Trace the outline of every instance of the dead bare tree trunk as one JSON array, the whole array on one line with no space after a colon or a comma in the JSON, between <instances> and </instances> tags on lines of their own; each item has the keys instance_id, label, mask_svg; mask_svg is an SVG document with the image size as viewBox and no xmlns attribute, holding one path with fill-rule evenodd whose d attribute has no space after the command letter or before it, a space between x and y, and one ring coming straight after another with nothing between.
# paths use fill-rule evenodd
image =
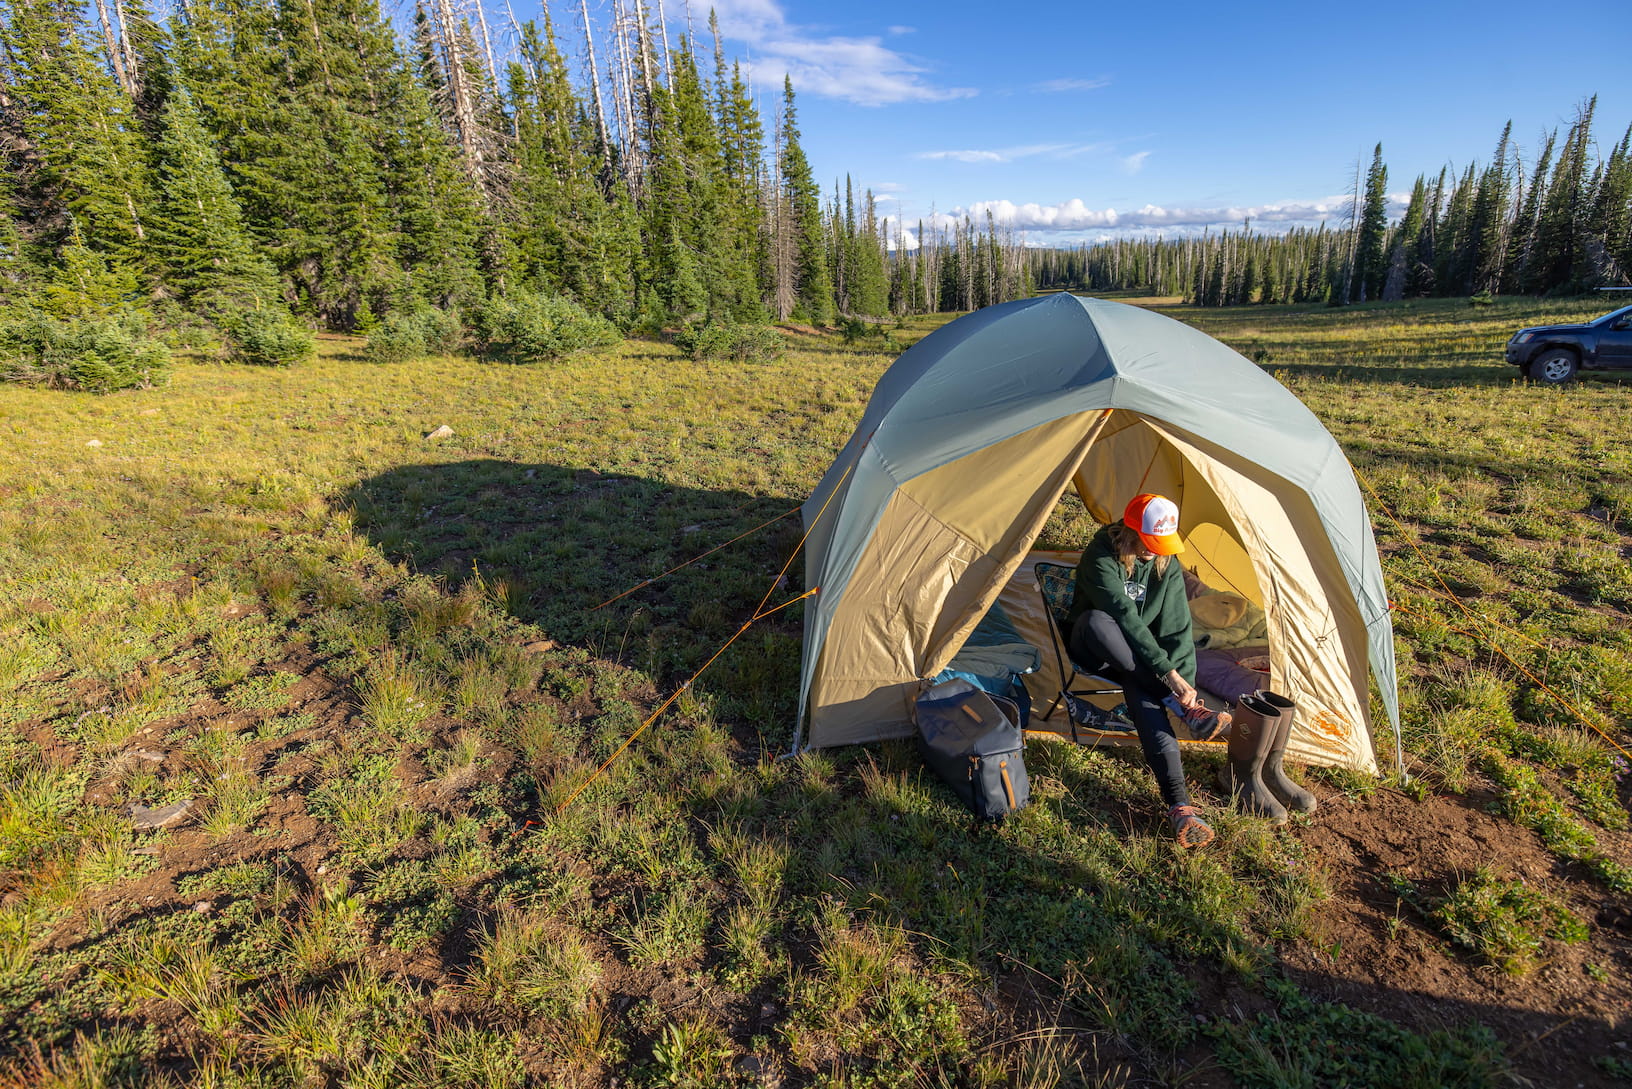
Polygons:
<instances>
[{"instance_id":1,"label":"dead bare tree trunk","mask_svg":"<svg viewBox=\"0 0 1632 1089\"><path fill-rule=\"evenodd\" d=\"M635 0L635 10L637 18L636 31L642 70L645 113L648 117L654 95L654 83L648 26L648 17L644 0Z\"/></svg>"},{"instance_id":2,"label":"dead bare tree trunk","mask_svg":"<svg viewBox=\"0 0 1632 1089\"><path fill-rule=\"evenodd\" d=\"M621 134L622 155L621 162L626 184L631 195L639 197L644 172L643 149L637 125L637 113L635 101L634 51L628 40L629 27L627 13L621 0L614 0L614 36L618 62L614 84Z\"/></svg>"},{"instance_id":3,"label":"dead bare tree trunk","mask_svg":"<svg viewBox=\"0 0 1632 1089\"><path fill-rule=\"evenodd\" d=\"M1360 223L1361 183L1361 163L1357 157L1355 167L1355 179L1351 200L1346 214L1349 221L1349 229L1344 263L1343 280L1340 291L1339 301L1340 305L1347 305L1350 301L1355 264Z\"/></svg>"},{"instance_id":4,"label":"dead bare tree trunk","mask_svg":"<svg viewBox=\"0 0 1632 1089\"><path fill-rule=\"evenodd\" d=\"M455 131L466 170L476 182L485 196L489 196L485 147L477 116L477 104L462 50L451 0L437 0L437 29L444 58L444 70Z\"/></svg>"},{"instance_id":5,"label":"dead bare tree trunk","mask_svg":"<svg viewBox=\"0 0 1632 1089\"><path fill-rule=\"evenodd\" d=\"M122 0L114 0L114 8L117 25L120 48L123 54L124 67L129 80L129 92L133 95L140 94L142 85L139 60L131 45Z\"/></svg>"},{"instance_id":6,"label":"dead bare tree trunk","mask_svg":"<svg viewBox=\"0 0 1632 1089\"><path fill-rule=\"evenodd\" d=\"M771 245L773 308L779 321L787 321L795 302L793 235L791 221L791 210L787 205L783 189L783 160L786 143L785 127L786 121L785 113L779 111L774 169L770 198Z\"/></svg>"},{"instance_id":7,"label":"dead bare tree trunk","mask_svg":"<svg viewBox=\"0 0 1632 1089\"><path fill-rule=\"evenodd\" d=\"M662 37L665 84L671 88L673 87L673 72L668 31L663 0L658 0L658 12L659 30Z\"/></svg>"},{"instance_id":8,"label":"dead bare tree trunk","mask_svg":"<svg viewBox=\"0 0 1632 1089\"><path fill-rule=\"evenodd\" d=\"M581 13L586 44L586 52L590 73L590 81L596 114L597 130L600 142L603 169L610 169L610 143L599 75L588 8L588 0L581 0Z\"/></svg>"},{"instance_id":9,"label":"dead bare tree trunk","mask_svg":"<svg viewBox=\"0 0 1632 1089\"><path fill-rule=\"evenodd\" d=\"M96 0L96 9L106 48L118 84L127 96L134 97L135 87L126 69L124 53L116 38L116 32L104 0ZM122 34L122 25L117 33Z\"/></svg>"},{"instance_id":10,"label":"dead bare tree trunk","mask_svg":"<svg viewBox=\"0 0 1632 1089\"><path fill-rule=\"evenodd\" d=\"M487 64L487 70L491 78L497 83L498 77L498 71L482 0L471 0L471 5L476 11L478 23L481 32Z\"/></svg>"}]
</instances>

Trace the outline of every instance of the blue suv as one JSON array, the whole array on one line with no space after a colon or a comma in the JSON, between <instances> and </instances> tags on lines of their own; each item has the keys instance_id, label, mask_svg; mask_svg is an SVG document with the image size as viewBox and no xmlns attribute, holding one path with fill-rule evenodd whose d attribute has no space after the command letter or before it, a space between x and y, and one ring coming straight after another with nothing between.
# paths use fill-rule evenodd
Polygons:
<instances>
[{"instance_id":1,"label":"blue suv","mask_svg":"<svg viewBox=\"0 0 1632 1089\"><path fill-rule=\"evenodd\" d=\"M1522 329L1511 338L1506 347L1505 359L1533 381L1556 385L1569 381L1581 370L1632 369L1632 306L1626 306L1587 323L1544 326Z\"/></svg>"}]
</instances>

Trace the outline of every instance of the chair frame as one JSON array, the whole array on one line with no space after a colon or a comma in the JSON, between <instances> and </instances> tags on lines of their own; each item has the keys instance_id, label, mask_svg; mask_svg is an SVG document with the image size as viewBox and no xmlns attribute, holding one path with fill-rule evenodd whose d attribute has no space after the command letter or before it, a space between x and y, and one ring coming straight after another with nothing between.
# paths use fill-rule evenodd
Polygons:
<instances>
[{"instance_id":1,"label":"chair frame","mask_svg":"<svg viewBox=\"0 0 1632 1089\"><path fill-rule=\"evenodd\" d=\"M1065 612L1069 607L1069 593L1074 590L1075 568L1066 565L1045 561L1037 561L1031 566L1053 638L1059 674L1063 679L1061 690L1042 717L1048 720L1067 695L1080 697L1122 694L1123 686L1089 669L1081 667L1071 658L1068 642L1068 632L1064 631ZM1073 741L1078 741L1078 724L1068 713ZM1077 689L1072 687L1079 678L1099 687ZM1063 596L1065 601L1057 605L1056 599ZM1051 582L1056 589L1050 593Z\"/></svg>"}]
</instances>

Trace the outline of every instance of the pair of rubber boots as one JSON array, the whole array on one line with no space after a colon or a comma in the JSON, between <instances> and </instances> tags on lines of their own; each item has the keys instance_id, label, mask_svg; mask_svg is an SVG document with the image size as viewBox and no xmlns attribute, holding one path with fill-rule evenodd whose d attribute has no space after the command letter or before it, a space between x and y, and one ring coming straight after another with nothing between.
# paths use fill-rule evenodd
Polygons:
<instances>
[{"instance_id":1,"label":"pair of rubber boots","mask_svg":"<svg viewBox=\"0 0 1632 1089\"><path fill-rule=\"evenodd\" d=\"M1296 706L1291 700L1272 692L1260 691L1241 697L1236 706L1228 739L1227 764L1219 775L1225 792L1235 797L1238 811L1265 818L1278 825L1286 823L1289 809L1307 813L1315 811L1317 804L1314 795L1286 777L1282 764Z\"/></svg>"}]
</instances>

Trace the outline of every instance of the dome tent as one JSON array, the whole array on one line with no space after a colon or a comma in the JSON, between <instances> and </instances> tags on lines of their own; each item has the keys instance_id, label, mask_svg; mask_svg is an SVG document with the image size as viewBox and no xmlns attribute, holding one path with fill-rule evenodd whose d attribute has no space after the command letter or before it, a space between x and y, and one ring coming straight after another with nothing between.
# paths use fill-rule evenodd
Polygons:
<instances>
[{"instance_id":1,"label":"dome tent","mask_svg":"<svg viewBox=\"0 0 1632 1089\"><path fill-rule=\"evenodd\" d=\"M857 428L806 504L806 586L821 588L806 609L797 750L912 735L911 705L921 682L945 668L1019 566L1067 486L1073 486L1096 521L1111 522L1134 494L1150 490L1177 500L1187 552L1179 558L1211 585L1240 593L1264 608L1271 652L1270 685L1300 705L1287 755L1305 762L1376 771L1366 677L1374 676L1398 746L1398 712L1391 624L1373 534L1352 470L1336 442L1307 408L1254 364L1201 332L1152 311L1103 300L1056 294L993 306L952 321L908 350L881 377Z\"/></svg>"}]
</instances>

